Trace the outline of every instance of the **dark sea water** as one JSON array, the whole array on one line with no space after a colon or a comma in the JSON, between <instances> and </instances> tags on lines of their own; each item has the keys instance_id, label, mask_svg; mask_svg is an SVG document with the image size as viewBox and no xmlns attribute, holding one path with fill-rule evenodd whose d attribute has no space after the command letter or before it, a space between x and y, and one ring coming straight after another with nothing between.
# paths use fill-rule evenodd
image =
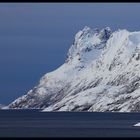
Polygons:
<instances>
[{"instance_id":1,"label":"dark sea water","mask_svg":"<svg viewBox=\"0 0 140 140\"><path fill-rule=\"evenodd\" d=\"M139 122L140 122L140 113L113 113L105 112L107 113L97 112L40 112L40 110L1 110L0 113L0 137L140 137L140 127L138 127L132 126L135 124Z\"/></svg>"}]
</instances>

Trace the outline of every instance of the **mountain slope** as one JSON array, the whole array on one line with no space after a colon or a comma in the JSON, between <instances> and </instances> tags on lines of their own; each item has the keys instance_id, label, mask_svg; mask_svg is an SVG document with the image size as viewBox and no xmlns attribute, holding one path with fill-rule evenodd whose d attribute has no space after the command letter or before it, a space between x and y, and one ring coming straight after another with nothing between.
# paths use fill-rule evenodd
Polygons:
<instances>
[{"instance_id":1,"label":"mountain slope","mask_svg":"<svg viewBox=\"0 0 140 140\"><path fill-rule=\"evenodd\" d=\"M0 109L8 109L8 107L2 104L0 104Z\"/></svg>"},{"instance_id":2,"label":"mountain slope","mask_svg":"<svg viewBox=\"0 0 140 140\"><path fill-rule=\"evenodd\" d=\"M9 108L41 108L45 111L128 111L126 112L135 111L140 111L140 57L140 32L130 32L126 30L119 30L112 33L110 28L108 27L101 30L96 29L92 29L86 26L85 28L77 33L73 44L70 48L67 55L67 59L64 64L54 71L46 74L41 79L38 85L31 90L25 95L17 99L9 105Z\"/></svg>"}]
</instances>

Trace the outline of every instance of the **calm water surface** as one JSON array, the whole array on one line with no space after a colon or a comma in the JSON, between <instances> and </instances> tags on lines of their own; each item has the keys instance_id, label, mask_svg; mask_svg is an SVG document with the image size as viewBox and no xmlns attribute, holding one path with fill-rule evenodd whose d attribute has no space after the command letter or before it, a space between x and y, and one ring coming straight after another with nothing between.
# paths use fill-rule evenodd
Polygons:
<instances>
[{"instance_id":1,"label":"calm water surface","mask_svg":"<svg viewBox=\"0 0 140 140\"><path fill-rule=\"evenodd\" d=\"M133 125L140 121L140 113L113 113L105 112L107 113L97 112L40 112L40 110L1 110L0 113L0 137L140 137L140 127L134 127Z\"/></svg>"}]
</instances>

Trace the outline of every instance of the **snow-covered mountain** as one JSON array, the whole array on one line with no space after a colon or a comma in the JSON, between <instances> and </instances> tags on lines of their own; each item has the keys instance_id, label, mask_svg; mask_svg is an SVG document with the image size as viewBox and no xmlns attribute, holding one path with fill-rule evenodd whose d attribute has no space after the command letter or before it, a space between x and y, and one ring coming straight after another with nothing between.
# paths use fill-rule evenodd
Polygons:
<instances>
[{"instance_id":1,"label":"snow-covered mountain","mask_svg":"<svg viewBox=\"0 0 140 140\"><path fill-rule=\"evenodd\" d=\"M67 59L64 64L54 71L46 74L41 79L38 85L36 86L25 95L17 99L9 105L9 108L40 108L45 110L43 111L116 111L125 112L140 111L140 32L130 32L126 30L118 30L113 33L109 27L107 27L101 30L97 29L92 29L86 26L83 30L79 31L75 36L74 42L70 48L67 55Z\"/></svg>"},{"instance_id":2,"label":"snow-covered mountain","mask_svg":"<svg viewBox=\"0 0 140 140\"><path fill-rule=\"evenodd\" d=\"M0 109L8 109L8 106L6 106L2 104L0 104Z\"/></svg>"}]
</instances>

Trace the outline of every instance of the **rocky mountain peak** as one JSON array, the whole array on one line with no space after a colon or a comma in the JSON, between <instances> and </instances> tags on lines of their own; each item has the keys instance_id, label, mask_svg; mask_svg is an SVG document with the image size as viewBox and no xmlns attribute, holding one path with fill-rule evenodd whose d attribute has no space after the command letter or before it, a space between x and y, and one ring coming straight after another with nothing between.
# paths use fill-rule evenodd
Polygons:
<instances>
[{"instance_id":1,"label":"rocky mountain peak","mask_svg":"<svg viewBox=\"0 0 140 140\"><path fill-rule=\"evenodd\" d=\"M106 43L110 36L112 32L110 28L108 27L104 28L100 30L97 28L91 29L90 27L86 26L82 29L84 30L80 30L75 36L75 38L74 42L70 48L67 55L67 59L66 62L68 62L72 60L77 56L78 56L80 57L76 57L80 60L81 60L83 55L86 55L84 54L91 51L92 50L96 50L94 51L104 48Z\"/></svg>"}]
</instances>

